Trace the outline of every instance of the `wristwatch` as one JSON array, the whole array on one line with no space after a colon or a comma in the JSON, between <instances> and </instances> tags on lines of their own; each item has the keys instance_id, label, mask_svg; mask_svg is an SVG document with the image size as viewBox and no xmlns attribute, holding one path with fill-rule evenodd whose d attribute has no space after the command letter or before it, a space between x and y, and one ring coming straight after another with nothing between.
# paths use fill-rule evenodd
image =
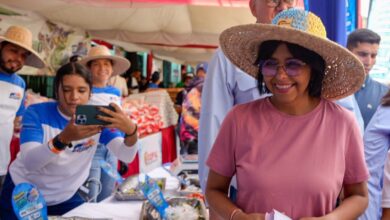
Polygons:
<instances>
[{"instance_id":1,"label":"wristwatch","mask_svg":"<svg viewBox=\"0 0 390 220\"><path fill-rule=\"evenodd\" d=\"M56 149L61 151L65 149L67 147L71 148L72 146L72 144L71 143L67 144L64 143L60 141L58 137L60 135L56 135L58 136L55 136L52 140L53 145Z\"/></svg>"}]
</instances>

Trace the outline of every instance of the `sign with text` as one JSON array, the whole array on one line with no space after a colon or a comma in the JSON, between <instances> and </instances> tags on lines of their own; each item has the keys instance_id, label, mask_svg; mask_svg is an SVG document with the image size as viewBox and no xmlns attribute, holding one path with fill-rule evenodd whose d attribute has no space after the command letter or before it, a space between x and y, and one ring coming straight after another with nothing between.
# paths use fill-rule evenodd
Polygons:
<instances>
[{"instance_id":1,"label":"sign with text","mask_svg":"<svg viewBox=\"0 0 390 220\"><path fill-rule=\"evenodd\" d=\"M161 166L162 162L162 148L161 150L162 142L162 137L161 132L157 132L159 133L152 134L140 139L139 141L140 147L138 151L140 172L142 173L146 173L156 168Z\"/></svg>"}]
</instances>

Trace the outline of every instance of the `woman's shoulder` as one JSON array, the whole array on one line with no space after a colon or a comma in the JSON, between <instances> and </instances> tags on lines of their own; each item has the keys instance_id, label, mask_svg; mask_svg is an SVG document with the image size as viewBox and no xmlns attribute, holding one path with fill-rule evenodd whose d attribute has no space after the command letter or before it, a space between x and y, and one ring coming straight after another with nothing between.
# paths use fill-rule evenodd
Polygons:
<instances>
[{"instance_id":1,"label":"woman's shoulder","mask_svg":"<svg viewBox=\"0 0 390 220\"><path fill-rule=\"evenodd\" d=\"M26 111L23 116L23 121L34 120L45 121L49 120L56 115L57 115L57 102L55 102L49 101L51 102L46 102L34 104L30 105L26 110Z\"/></svg>"},{"instance_id":2,"label":"woman's shoulder","mask_svg":"<svg viewBox=\"0 0 390 220\"><path fill-rule=\"evenodd\" d=\"M116 94L114 95L119 95L120 94L120 90L118 88L111 85L110 85L106 87L106 91L109 93Z\"/></svg>"},{"instance_id":3,"label":"woman's shoulder","mask_svg":"<svg viewBox=\"0 0 390 220\"><path fill-rule=\"evenodd\" d=\"M324 109L326 114L330 114L335 120L343 119L350 120L356 120L353 112L342 106L334 102L329 100L323 99L324 105Z\"/></svg>"},{"instance_id":4,"label":"woman's shoulder","mask_svg":"<svg viewBox=\"0 0 390 220\"><path fill-rule=\"evenodd\" d=\"M248 114L252 112L255 112L263 110L267 105L268 101L267 102L267 98L263 98L259 99L245 103L234 105L231 111L232 112L236 113L235 114L239 113L240 114Z\"/></svg>"},{"instance_id":5,"label":"woman's shoulder","mask_svg":"<svg viewBox=\"0 0 390 220\"><path fill-rule=\"evenodd\" d=\"M57 106L57 102L49 101L50 102L45 102L33 104L28 107L27 110L33 111L40 112L44 114L53 110L56 110Z\"/></svg>"},{"instance_id":6,"label":"woman's shoulder","mask_svg":"<svg viewBox=\"0 0 390 220\"><path fill-rule=\"evenodd\" d=\"M92 96L98 96L102 94L110 94L118 96L120 96L120 90L117 88L113 86L109 85L105 87L93 87L92 90Z\"/></svg>"}]
</instances>

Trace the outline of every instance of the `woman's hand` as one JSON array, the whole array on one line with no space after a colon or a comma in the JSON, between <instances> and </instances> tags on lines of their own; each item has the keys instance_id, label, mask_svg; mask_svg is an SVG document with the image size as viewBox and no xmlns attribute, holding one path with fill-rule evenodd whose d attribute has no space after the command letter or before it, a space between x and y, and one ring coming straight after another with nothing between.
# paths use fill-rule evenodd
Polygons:
<instances>
[{"instance_id":1,"label":"woman's hand","mask_svg":"<svg viewBox=\"0 0 390 220\"><path fill-rule=\"evenodd\" d=\"M64 129L59 135L59 137L58 137L61 142L65 144L69 144L70 142L80 140L94 135L100 132L101 132L102 127L99 125L76 125L75 122L75 116L73 115L71 119L67 125Z\"/></svg>"},{"instance_id":2,"label":"woman's hand","mask_svg":"<svg viewBox=\"0 0 390 220\"><path fill-rule=\"evenodd\" d=\"M109 128L114 128L118 129L126 134L125 137L124 141L125 145L130 147L132 146L137 142L138 138L137 131L137 127L135 123L125 114L119 106L114 103L110 103L110 107L111 106L116 110L114 111L104 108L99 108L99 110L105 113L110 116L104 116L98 115L98 119L105 121L110 123L110 124L103 126Z\"/></svg>"},{"instance_id":3,"label":"woman's hand","mask_svg":"<svg viewBox=\"0 0 390 220\"><path fill-rule=\"evenodd\" d=\"M100 111L105 113L110 116L105 116L99 115L96 117L100 120L105 121L110 123L110 124L103 126L109 128L114 128L118 129L126 134L131 134L135 131L136 127L136 126L132 121L122 110L118 105L114 103L110 103L110 107L111 106L116 110L114 111L110 110L106 108L100 107L99 110Z\"/></svg>"}]
</instances>

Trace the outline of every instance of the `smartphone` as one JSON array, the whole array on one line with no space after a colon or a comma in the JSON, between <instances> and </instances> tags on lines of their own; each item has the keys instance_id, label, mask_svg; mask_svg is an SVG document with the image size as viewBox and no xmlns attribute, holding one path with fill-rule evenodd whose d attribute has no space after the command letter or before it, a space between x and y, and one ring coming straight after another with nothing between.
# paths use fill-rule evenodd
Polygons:
<instances>
[{"instance_id":1,"label":"smartphone","mask_svg":"<svg viewBox=\"0 0 390 220\"><path fill-rule=\"evenodd\" d=\"M115 109L111 106L91 105L78 105L76 108L76 114L75 123L79 125L106 125L111 123L104 121L98 119L97 117L98 115L105 116L110 116L98 110L99 107L110 109L111 111L115 111Z\"/></svg>"}]
</instances>

